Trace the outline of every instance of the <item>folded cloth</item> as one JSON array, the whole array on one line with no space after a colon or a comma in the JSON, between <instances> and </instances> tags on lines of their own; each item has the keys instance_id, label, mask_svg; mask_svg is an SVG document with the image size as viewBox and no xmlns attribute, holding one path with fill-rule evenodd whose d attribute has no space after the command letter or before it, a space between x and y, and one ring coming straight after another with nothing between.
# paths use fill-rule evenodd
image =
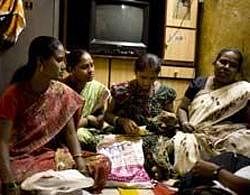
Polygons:
<instances>
[{"instance_id":1,"label":"folded cloth","mask_svg":"<svg viewBox=\"0 0 250 195\"><path fill-rule=\"evenodd\" d=\"M94 184L94 180L91 178L83 175L77 170L72 169L68 170L58 171L51 170L40 172L35 174L30 177L29 177L22 182L21 187L23 190L30 191L39 191L40 194L52 195L65 194L74 194L74 193L78 194L78 192L82 192L81 188L82 189L90 187Z\"/></svg>"}]
</instances>

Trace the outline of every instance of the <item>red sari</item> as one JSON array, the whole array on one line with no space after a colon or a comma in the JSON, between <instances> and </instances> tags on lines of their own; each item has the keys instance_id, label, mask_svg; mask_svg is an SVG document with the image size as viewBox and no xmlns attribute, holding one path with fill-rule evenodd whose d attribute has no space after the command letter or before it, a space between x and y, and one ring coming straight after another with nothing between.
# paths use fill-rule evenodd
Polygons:
<instances>
[{"instance_id":1,"label":"red sari","mask_svg":"<svg viewBox=\"0 0 250 195\"><path fill-rule=\"evenodd\" d=\"M13 121L13 129L10 144L10 154L12 171L19 183L29 176L38 172L56 168L55 159L55 150L47 147L50 142L60 133L72 117L76 118L78 111L81 109L84 102L79 95L70 88L63 84L54 80L44 94L38 96L31 91L28 83L20 83L9 87L2 96L0 102L0 118L1 118ZM89 161L97 173L98 170L100 176L95 176L98 181L97 183L103 186L110 170L110 164L108 159L101 155L87 152L83 152L83 156Z\"/></svg>"}]
</instances>

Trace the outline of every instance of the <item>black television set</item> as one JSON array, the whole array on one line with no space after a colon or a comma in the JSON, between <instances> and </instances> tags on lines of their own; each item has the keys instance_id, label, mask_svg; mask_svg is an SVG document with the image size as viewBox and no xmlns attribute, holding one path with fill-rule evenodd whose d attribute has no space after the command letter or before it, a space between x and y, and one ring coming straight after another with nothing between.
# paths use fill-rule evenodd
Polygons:
<instances>
[{"instance_id":1,"label":"black television set","mask_svg":"<svg viewBox=\"0 0 250 195\"><path fill-rule=\"evenodd\" d=\"M90 21L89 48L90 53L94 54L107 55L116 55L137 56L142 54L147 51L148 44L149 22L149 7L150 9L149 2L145 1L133 0L92 0L91 4Z\"/></svg>"},{"instance_id":2,"label":"black television set","mask_svg":"<svg viewBox=\"0 0 250 195\"><path fill-rule=\"evenodd\" d=\"M153 53L163 58L164 45L165 11L165 0L68 0L60 2L60 28L59 33L60 39L64 44L68 50L76 48L82 48L88 50L93 54L108 55L133 55L135 56L145 52ZM99 29L106 23L112 26L109 28ZM126 6L126 11L120 11L124 9ZM113 25L112 21L117 23ZM126 15L122 18L122 14ZM100 27L97 23L101 23ZM115 15L114 18L110 16Z\"/></svg>"}]
</instances>

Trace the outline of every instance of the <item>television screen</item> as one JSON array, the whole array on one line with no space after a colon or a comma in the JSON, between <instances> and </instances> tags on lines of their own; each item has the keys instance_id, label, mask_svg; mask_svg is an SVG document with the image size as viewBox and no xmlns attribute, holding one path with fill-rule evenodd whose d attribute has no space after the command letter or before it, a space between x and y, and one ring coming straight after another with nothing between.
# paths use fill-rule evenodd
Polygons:
<instances>
[{"instance_id":1,"label":"television screen","mask_svg":"<svg viewBox=\"0 0 250 195\"><path fill-rule=\"evenodd\" d=\"M96 12L95 32L94 39L113 41L131 42L135 42L139 43L142 42L143 34L143 29L144 11L142 8L134 6L122 4L105 4L103 5L101 4L96 6Z\"/></svg>"},{"instance_id":2,"label":"television screen","mask_svg":"<svg viewBox=\"0 0 250 195\"><path fill-rule=\"evenodd\" d=\"M147 48L148 44L148 33L149 11L149 3L145 1L129 0L108 0L104 1L98 0L92 0L91 22L90 43L90 52L96 54L119 55L134 55L136 56L145 52Z\"/></svg>"}]
</instances>

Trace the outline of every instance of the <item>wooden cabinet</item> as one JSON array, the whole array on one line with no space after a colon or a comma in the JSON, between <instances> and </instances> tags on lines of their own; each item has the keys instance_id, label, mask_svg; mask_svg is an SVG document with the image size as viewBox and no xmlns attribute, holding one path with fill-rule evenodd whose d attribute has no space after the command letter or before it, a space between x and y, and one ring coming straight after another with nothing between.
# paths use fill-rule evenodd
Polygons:
<instances>
[{"instance_id":1,"label":"wooden cabinet","mask_svg":"<svg viewBox=\"0 0 250 195\"><path fill-rule=\"evenodd\" d=\"M177 96L175 102L175 108L177 108L186 90L191 79L193 79L195 75L195 69L192 67L186 67L168 66L164 66L163 64L161 72L159 76L161 83L162 83L170 87L175 89L177 93Z\"/></svg>"},{"instance_id":2,"label":"wooden cabinet","mask_svg":"<svg viewBox=\"0 0 250 195\"><path fill-rule=\"evenodd\" d=\"M93 56L94 63L95 67L95 79L107 86L109 86L109 71L110 73L109 66L109 60L111 59L100 57L95 57Z\"/></svg>"},{"instance_id":3,"label":"wooden cabinet","mask_svg":"<svg viewBox=\"0 0 250 195\"><path fill-rule=\"evenodd\" d=\"M180 102L191 79L195 78L195 58L197 22L198 8L198 0L191 0L193 1L185 0L182 1L178 0L166 0L165 21L165 27L164 58L164 62L165 66L163 66L161 74L164 75L161 81L172 87L177 91L176 108Z\"/></svg>"},{"instance_id":4,"label":"wooden cabinet","mask_svg":"<svg viewBox=\"0 0 250 195\"><path fill-rule=\"evenodd\" d=\"M118 83L129 80L134 79L134 63L136 58L135 57L113 56L109 56L95 55L93 56L95 67L96 79L104 84L109 87L113 84Z\"/></svg>"},{"instance_id":5,"label":"wooden cabinet","mask_svg":"<svg viewBox=\"0 0 250 195\"><path fill-rule=\"evenodd\" d=\"M166 0L165 21L165 28L164 59L166 61L171 61L179 62L188 62L194 64L195 59L196 37L197 26L198 6L198 0L181 0L183 1L177 0Z\"/></svg>"},{"instance_id":6,"label":"wooden cabinet","mask_svg":"<svg viewBox=\"0 0 250 195\"><path fill-rule=\"evenodd\" d=\"M134 68L134 64L135 60L133 59L113 59L112 61L110 83L112 84L122 82L122 81L131 80L135 78Z\"/></svg>"}]
</instances>

